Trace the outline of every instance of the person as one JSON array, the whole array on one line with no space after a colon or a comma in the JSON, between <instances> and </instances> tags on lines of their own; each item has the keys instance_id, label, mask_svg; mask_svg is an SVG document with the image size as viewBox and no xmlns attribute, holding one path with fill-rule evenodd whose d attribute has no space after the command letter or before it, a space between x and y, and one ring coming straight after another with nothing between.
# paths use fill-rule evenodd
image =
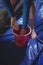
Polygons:
<instances>
[{"instance_id":1,"label":"person","mask_svg":"<svg viewBox=\"0 0 43 65\"><path fill-rule=\"evenodd\" d=\"M32 9L33 8L34 9L33 6L32 2L33 4L33 0L22 0L24 1L23 4L23 23L22 28L20 34L22 35L26 34L26 30L28 21L29 14L30 12L30 7ZM18 29L18 24L16 22L16 18L13 11L11 4L9 0L3 0L4 7L6 8L8 12L10 17L11 17L11 26L12 26L16 29ZM30 19L30 24L32 31L31 35L32 39L35 39L36 38L36 34L34 28L34 24L33 19ZM33 13L34 10L32 12ZM32 6L31 7L31 5L32 5ZM34 14L32 14L32 15L33 15Z\"/></svg>"}]
</instances>

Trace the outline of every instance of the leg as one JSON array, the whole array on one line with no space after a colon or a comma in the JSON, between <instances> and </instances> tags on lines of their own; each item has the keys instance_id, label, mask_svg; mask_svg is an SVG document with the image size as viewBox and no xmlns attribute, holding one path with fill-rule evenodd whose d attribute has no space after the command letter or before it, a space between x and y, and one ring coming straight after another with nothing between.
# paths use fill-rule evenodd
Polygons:
<instances>
[{"instance_id":1,"label":"leg","mask_svg":"<svg viewBox=\"0 0 43 65\"><path fill-rule=\"evenodd\" d=\"M32 0L24 0L24 5L23 16L23 24L22 29L26 30L28 20L30 9L32 2Z\"/></svg>"},{"instance_id":2,"label":"leg","mask_svg":"<svg viewBox=\"0 0 43 65\"><path fill-rule=\"evenodd\" d=\"M18 26L16 22L16 18L13 11L10 1L11 0L3 0L3 5L6 9L7 10L9 15L11 18L11 26L16 29L17 27L18 29Z\"/></svg>"},{"instance_id":3,"label":"leg","mask_svg":"<svg viewBox=\"0 0 43 65\"><path fill-rule=\"evenodd\" d=\"M10 17L13 17L14 15L13 10L11 5L10 0L2 0L3 4L3 5L6 9L7 10Z\"/></svg>"},{"instance_id":4,"label":"leg","mask_svg":"<svg viewBox=\"0 0 43 65\"><path fill-rule=\"evenodd\" d=\"M25 34L25 33L27 26L28 20L30 9L31 3L32 5L32 0L24 0L24 1L23 5L24 3L23 8L24 8L23 11L23 24L21 32L21 34Z\"/></svg>"}]
</instances>

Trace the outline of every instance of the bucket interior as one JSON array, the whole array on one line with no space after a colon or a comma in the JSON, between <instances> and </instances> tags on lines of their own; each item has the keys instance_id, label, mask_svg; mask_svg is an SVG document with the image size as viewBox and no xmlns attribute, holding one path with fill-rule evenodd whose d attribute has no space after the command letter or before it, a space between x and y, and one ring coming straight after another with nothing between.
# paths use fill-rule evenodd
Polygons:
<instances>
[{"instance_id":1,"label":"bucket interior","mask_svg":"<svg viewBox=\"0 0 43 65\"><path fill-rule=\"evenodd\" d=\"M19 25L19 30L17 30L13 29L13 30L16 35L20 35L20 32L22 28L22 25ZM25 35L29 34L31 32L30 27L27 26L26 33Z\"/></svg>"}]
</instances>

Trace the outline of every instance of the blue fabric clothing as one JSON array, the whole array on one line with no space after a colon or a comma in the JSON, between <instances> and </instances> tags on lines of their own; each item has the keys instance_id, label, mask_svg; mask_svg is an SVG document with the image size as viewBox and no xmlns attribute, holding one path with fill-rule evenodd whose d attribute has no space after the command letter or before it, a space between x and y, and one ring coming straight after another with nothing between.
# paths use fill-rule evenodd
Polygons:
<instances>
[{"instance_id":1,"label":"blue fabric clothing","mask_svg":"<svg viewBox=\"0 0 43 65\"><path fill-rule=\"evenodd\" d=\"M43 19L43 0L36 0L36 14L35 15L36 19Z\"/></svg>"}]
</instances>

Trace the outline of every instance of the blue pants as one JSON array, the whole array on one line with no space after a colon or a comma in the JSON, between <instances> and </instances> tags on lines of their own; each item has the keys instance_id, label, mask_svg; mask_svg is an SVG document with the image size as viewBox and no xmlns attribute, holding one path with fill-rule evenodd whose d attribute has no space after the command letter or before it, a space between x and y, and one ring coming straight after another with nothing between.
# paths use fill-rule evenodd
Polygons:
<instances>
[{"instance_id":1,"label":"blue pants","mask_svg":"<svg viewBox=\"0 0 43 65\"><path fill-rule=\"evenodd\" d=\"M24 2L23 9L24 7L23 12L23 24L22 29L26 30L28 19L30 10L30 6L31 6L33 0L24 0ZM10 0L1 0L3 1L3 5L7 10L11 18L12 17L14 16L13 10L11 5Z\"/></svg>"},{"instance_id":2,"label":"blue pants","mask_svg":"<svg viewBox=\"0 0 43 65\"><path fill-rule=\"evenodd\" d=\"M6 7L7 12L8 10L9 17L13 17L14 15L13 10L11 5L10 0L2 0L2 2L5 9Z\"/></svg>"},{"instance_id":3,"label":"blue pants","mask_svg":"<svg viewBox=\"0 0 43 65\"><path fill-rule=\"evenodd\" d=\"M24 7L23 12L23 24L22 29L26 30L27 25L29 16L30 8L33 0L24 0L24 4L23 7L24 5L23 9Z\"/></svg>"}]
</instances>

